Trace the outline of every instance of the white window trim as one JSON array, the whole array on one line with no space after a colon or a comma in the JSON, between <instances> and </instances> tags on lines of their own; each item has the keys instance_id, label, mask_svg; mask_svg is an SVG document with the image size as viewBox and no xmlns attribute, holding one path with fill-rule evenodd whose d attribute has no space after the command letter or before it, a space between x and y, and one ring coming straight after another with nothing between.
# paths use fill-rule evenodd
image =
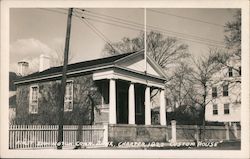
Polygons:
<instances>
[{"instance_id":1,"label":"white window trim","mask_svg":"<svg viewBox=\"0 0 250 159\"><path fill-rule=\"evenodd\" d=\"M213 104L212 107L213 107L212 112L213 115L219 115L218 104L217 104ZM217 114L214 114L214 110L217 110ZM216 108L218 109L214 109L214 106L216 105Z\"/></svg>"},{"instance_id":2,"label":"white window trim","mask_svg":"<svg viewBox=\"0 0 250 159\"><path fill-rule=\"evenodd\" d=\"M71 83L72 81L72 99L70 100L65 100L66 95L66 91L65 89L64 102L64 112L69 112L73 111L73 107L74 105L73 101L74 97L74 81L72 80L68 80L67 79L65 88L66 90L67 83ZM65 104L66 102L70 102L71 100L72 105L72 109L65 109Z\"/></svg>"},{"instance_id":3,"label":"white window trim","mask_svg":"<svg viewBox=\"0 0 250 159\"><path fill-rule=\"evenodd\" d=\"M38 114L38 110L39 100L39 87L36 83L36 85L32 85L30 86L29 99L29 114ZM31 109L32 99L33 89L31 89L35 87L37 87L37 103L36 108L37 106L37 111L36 112L32 112Z\"/></svg>"}]
</instances>

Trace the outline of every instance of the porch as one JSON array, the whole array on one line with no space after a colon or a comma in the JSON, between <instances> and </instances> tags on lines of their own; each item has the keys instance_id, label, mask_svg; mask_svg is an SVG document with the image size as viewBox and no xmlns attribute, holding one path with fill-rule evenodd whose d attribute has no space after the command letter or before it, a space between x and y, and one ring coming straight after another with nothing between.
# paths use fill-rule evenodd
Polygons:
<instances>
[{"instance_id":1,"label":"porch","mask_svg":"<svg viewBox=\"0 0 250 159\"><path fill-rule=\"evenodd\" d=\"M136 73L130 70L116 69L111 70L104 70L93 74L93 78L96 83L99 90L102 96L102 100L99 106L99 119L95 120L96 124L102 123L115 124L143 125L152 125L152 119L151 108L152 110L151 99L152 101L151 95L153 91L157 91L159 95L155 97L158 98L159 114L160 125L165 126L166 124L166 109L165 100L164 79L148 74ZM103 115L102 118L100 115Z\"/></svg>"}]
</instances>

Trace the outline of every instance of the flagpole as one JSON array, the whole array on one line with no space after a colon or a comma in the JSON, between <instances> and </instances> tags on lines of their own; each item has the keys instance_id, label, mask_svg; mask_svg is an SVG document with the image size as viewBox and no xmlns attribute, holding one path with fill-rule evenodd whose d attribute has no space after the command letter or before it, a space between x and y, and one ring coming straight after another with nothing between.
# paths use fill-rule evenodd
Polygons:
<instances>
[{"instance_id":1,"label":"flagpole","mask_svg":"<svg viewBox=\"0 0 250 159\"><path fill-rule=\"evenodd\" d=\"M146 27L147 22L146 15L146 8L144 8L144 53L145 67L145 73L147 73L147 38L146 40L147 36Z\"/></svg>"}]
</instances>

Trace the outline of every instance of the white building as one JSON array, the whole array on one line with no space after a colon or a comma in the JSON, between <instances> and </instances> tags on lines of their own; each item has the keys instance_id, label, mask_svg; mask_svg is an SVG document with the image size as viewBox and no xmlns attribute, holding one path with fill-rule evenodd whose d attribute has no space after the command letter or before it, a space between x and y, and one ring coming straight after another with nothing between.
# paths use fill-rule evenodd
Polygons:
<instances>
[{"instance_id":1,"label":"white building","mask_svg":"<svg viewBox=\"0 0 250 159\"><path fill-rule=\"evenodd\" d=\"M235 57L234 57L229 60L226 67L225 65L218 73L216 73L213 77L211 83L209 86L208 93L207 101L208 105L206 107L205 115L206 121L221 122L240 122L241 120L241 108L240 110L241 104L241 64L240 60Z\"/></svg>"}]
</instances>

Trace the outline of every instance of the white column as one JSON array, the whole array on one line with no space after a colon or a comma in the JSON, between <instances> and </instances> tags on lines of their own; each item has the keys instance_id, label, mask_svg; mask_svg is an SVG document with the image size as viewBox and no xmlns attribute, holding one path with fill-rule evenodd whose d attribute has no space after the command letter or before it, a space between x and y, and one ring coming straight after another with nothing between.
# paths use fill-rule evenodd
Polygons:
<instances>
[{"instance_id":1,"label":"white column","mask_svg":"<svg viewBox=\"0 0 250 159\"><path fill-rule=\"evenodd\" d=\"M110 100L109 105L109 124L116 124L116 83L115 79L110 79L110 83L109 96L109 102Z\"/></svg>"},{"instance_id":2,"label":"white column","mask_svg":"<svg viewBox=\"0 0 250 159\"><path fill-rule=\"evenodd\" d=\"M129 124L135 124L135 96L134 83L130 83L129 90L129 115L128 113L129 117Z\"/></svg>"},{"instance_id":3,"label":"white column","mask_svg":"<svg viewBox=\"0 0 250 159\"><path fill-rule=\"evenodd\" d=\"M160 90L160 124L162 125L166 125L166 112L165 97L165 91L164 90Z\"/></svg>"},{"instance_id":4,"label":"white column","mask_svg":"<svg viewBox=\"0 0 250 159\"><path fill-rule=\"evenodd\" d=\"M145 125L151 125L151 115L150 100L150 88L148 85L145 90Z\"/></svg>"}]
</instances>

